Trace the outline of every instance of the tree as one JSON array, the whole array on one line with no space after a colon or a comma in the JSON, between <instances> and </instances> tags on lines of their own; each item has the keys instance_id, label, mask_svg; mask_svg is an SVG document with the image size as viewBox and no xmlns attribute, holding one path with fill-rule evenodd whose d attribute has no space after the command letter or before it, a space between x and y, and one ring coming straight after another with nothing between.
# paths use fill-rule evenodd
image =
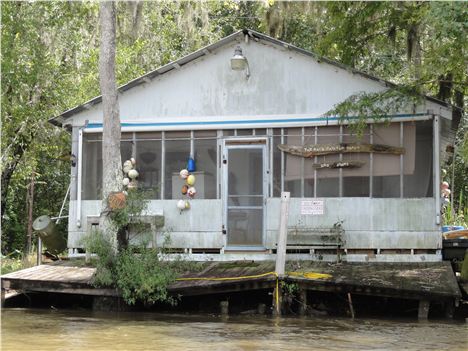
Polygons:
<instances>
[{"instance_id":1,"label":"tree","mask_svg":"<svg viewBox=\"0 0 468 351\"><path fill-rule=\"evenodd\" d=\"M109 215L109 211L107 202L109 195L113 192L121 190L123 180L120 147L121 130L118 100L118 93L116 87L115 64L116 40L116 15L115 2L111 1L103 1L100 6L101 49L100 47L99 68L100 84L102 97L103 115L103 139L102 143L103 153L103 199L101 216L100 221L100 228L109 238L115 252L117 249L117 231L112 224Z\"/></svg>"}]
</instances>

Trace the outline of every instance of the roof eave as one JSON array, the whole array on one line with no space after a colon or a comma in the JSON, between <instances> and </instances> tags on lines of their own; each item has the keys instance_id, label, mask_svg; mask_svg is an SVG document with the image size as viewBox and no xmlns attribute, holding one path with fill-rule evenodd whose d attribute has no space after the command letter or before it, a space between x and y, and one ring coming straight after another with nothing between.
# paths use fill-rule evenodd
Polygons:
<instances>
[{"instance_id":1,"label":"roof eave","mask_svg":"<svg viewBox=\"0 0 468 351\"><path fill-rule=\"evenodd\" d=\"M245 30L240 30L214 43L208 45L177 60L160 67L144 75L134 79L123 85L117 88L118 92L122 93L134 87L147 82L163 74L173 70L178 69L184 65L203 56L210 54L211 52L228 43L235 40L240 35L245 34ZM68 110L57 116L49 119L49 122L55 125L61 126L65 120L71 116L84 110L88 109L102 101L102 95L100 95L82 104Z\"/></svg>"},{"instance_id":2,"label":"roof eave","mask_svg":"<svg viewBox=\"0 0 468 351\"><path fill-rule=\"evenodd\" d=\"M198 50L175 61L169 63L140 77L134 79L125 84L118 87L118 92L122 93L134 87L147 82L165 73L178 69L182 66L209 53L230 42L235 40L238 36L243 35L258 39L293 50L302 54L313 58L319 62L323 62L362 76L369 79L376 81L386 87L393 88L399 86L391 82L371 75L365 72L360 71L314 53L258 32L248 29L242 29L214 43L208 45ZM62 126L66 119L77 113L81 112L94 106L102 101L102 96L100 95L82 104L70 109L55 117L48 121L54 125ZM451 104L426 95L422 95L423 98L450 109L460 109Z\"/></svg>"}]
</instances>

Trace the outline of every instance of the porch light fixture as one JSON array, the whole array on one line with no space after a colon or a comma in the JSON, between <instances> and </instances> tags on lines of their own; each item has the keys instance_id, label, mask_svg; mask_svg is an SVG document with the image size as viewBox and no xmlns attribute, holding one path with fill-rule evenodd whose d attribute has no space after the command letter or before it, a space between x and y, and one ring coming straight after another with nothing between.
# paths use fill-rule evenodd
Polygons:
<instances>
[{"instance_id":1,"label":"porch light fixture","mask_svg":"<svg viewBox=\"0 0 468 351\"><path fill-rule=\"evenodd\" d=\"M248 62L246 57L242 54L242 50L240 46L237 46L235 50L234 55L231 59L231 69L237 71L246 70L246 78L248 79L250 76L250 71Z\"/></svg>"}]
</instances>

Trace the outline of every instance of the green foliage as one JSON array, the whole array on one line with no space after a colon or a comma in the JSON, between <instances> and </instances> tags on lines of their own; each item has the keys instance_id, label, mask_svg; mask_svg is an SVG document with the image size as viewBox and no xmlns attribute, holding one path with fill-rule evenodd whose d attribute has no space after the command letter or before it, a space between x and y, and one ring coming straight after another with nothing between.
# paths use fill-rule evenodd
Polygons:
<instances>
[{"instance_id":1,"label":"green foliage","mask_svg":"<svg viewBox=\"0 0 468 351\"><path fill-rule=\"evenodd\" d=\"M334 108L326 113L327 116L336 116L340 117L340 121L349 123L354 132L361 135L367 126L367 120L372 119L378 122L388 122L391 116L404 110L411 110L417 103L421 101L421 97L412 92L402 88L394 88L382 92L370 93L360 93L352 95L343 101L334 106Z\"/></svg>"},{"instance_id":2,"label":"green foliage","mask_svg":"<svg viewBox=\"0 0 468 351\"><path fill-rule=\"evenodd\" d=\"M174 305L177 301L175 297L169 295L167 288L176 278L176 272L172 268L170 263L160 261L159 256L159 251L155 249L151 249L143 248L137 255L130 249L123 250L118 255L116 266L116 285L122 293L123 298L128 304L133 305L137 301L143 301L145 305L150 305L156 302L166 302Z\"/></svg>"},{"instance_id":3,"label":"green foliage","mask_svg":"<svg viewBox=\"0 0 468 351\"><path fill-rule=\"evenodd\" d=\"M404 86L406 92L434 95L450 103L466 104L467 73L466 69L468 16L468 6L463 2L359 2L241 1L117 2L117 81L122 84L242 28L251 28L296 45L350 66ZM70 163L58 158L70 151L70 139L68 133L47 123L48 119L99 94L98 66L99 48L99 4L95 2L19 2L7 1L1 3L1 53L2 59L1 104L2 138L1 142L2 200L2 253L24 248L26 226L25 195L33 170L37 173L37 189L34 217L44 214L57 215L69 183ZM381 96L357 94L334 108L339 116L381 116L397 108L394 104L402 103L411 107L413 102L399 98L401 90L385 93ZM456 160L456 199L466 183L466 168ZM466 132L460 142L461 155L468 159L468 139ZM363 123L361 118L355 126L358 132Z\"/></svg>"},{"instance_id":4,"label":"green foliage","mask_svg":"<svg viewBox=\"0 0 468 351\"><path fill-rule=\"evenodd\" d=\"M96 255L91 257L91 264L96 267L96 272L93 279L93 285L100 287L109 287L115 285L115 266L117 261L117 257L112 247L111 242L105 234L98 230L94 230L90 233L88 233L83 242L87 252Z\"/></svg>"},{"instance_id":5,"label":"green foliage","mask_svg":"<svg viewBox=\"0 0 468 351\"><path fill-rule=\"evenodd\" d=\"M5 256L1 255L1 267L0 274L5 274L13 272L19 270L32 267L36 264L37 256L36 254L25 255L24 253L16 250L9 254ZM35 252L35 250L32 251Z\"/></svg>"},{"instance_id":6,"label":"green foliage","mask_svg":"<svg viewBox=\"0 0 468 351\"><path fill-rule=\"evenodd\" d=\"M85 240L86 251L96 254L91 257L91 264L96 267L96 272L92 283L98 287L113 287L118 288L127 304L134 305L138 300L148 306L158 302L162 302L176 305L178 297L169 294L168 289L169 285L174 282L179 275L188 271L195 271L200 269L200 264L187 261L180 257L174 260L167 260L165 248L149 248L145 243L135 246L131 246L116 253L112 248L110 238L99 231L94 231L87 236Z\"/></svg>"},{"instance_id":7,"label":"green foliage","mask_svg":"<svg viewBox=\"0 0 468 351\"><path fill-rule=\"evenodd\" d=\"M144 190L138 189L129 189L128 194L127 192L125 207L120 209L116 209L110 212L110 217L117 231L132 224L132 229L137 229L137 233L141 233L141 230L145 227L139 221L134 219L143 214L144 214L147 209L148 205L148 198L147 194Z\"/></svg>"},{"instance_id":8,"label":"green foliage","mask_svg":"<svg viewBox=\"0 0 468 351\"><path fill-rule=\"evenodd\" d=\"M458 200L456 204L450 203L447 205L443 214L443 221L444 225L455 226L462 226L468 229L468 206L467 199L464 195L463 190L461 190Z\"/></svg>"},{"instance_id":9,"label":"green foliage","mask_svg":"<svg viewBox=\"0 0 468 351\"><path fill-rule=\"evenodd\" d=\"M95 231L87 235L84 243L87 251L95 254L91 261L96 268L94 284L100 287L114 287L118 288L127 304L132 305L139 301L147 305L151 305L157 302L165 302L173 305L177 303L177 297L170 295L167 290L169 285L175 281L177 275L186 271L197 269L197 265L179 258L175 260L165 260L167 251L165 246L158 248L149 248L149 241L151 233L145 232L146 226L139 220L139 216L144 215L148 204L144 191L133 189L128 192L125 208L112 211L109 215L116 230L126 236L126 243L117 253L112 248L112 241L110 236L100 231ZM130 229L138 244L134 245L128 245L128 239Z\"/></svg>"},{"instance_id":10,"label":"green foliage","mask_svg":"<svg viewBox=\"0 0 468 351\"><path fill-rule=\"evenodd\" d=\"M295 296L299 291L299 285L296 283L281 281L280 284L282 291L290 296Z\"/></svg>"}]
</instances>

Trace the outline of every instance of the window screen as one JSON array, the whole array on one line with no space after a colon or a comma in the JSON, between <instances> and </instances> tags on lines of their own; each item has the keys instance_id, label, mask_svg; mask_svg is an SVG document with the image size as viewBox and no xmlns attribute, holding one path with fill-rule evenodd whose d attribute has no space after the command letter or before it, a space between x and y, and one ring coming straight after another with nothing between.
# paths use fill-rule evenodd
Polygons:
<instances>
[{"instance_id":1,"label":"window screen","mask_svg":"<svg viewBox=\"0 0 468 351\"><path fill-rule=\"evenodd\" d=\"M143 189L150 199L160 199L161 183L161 152L162 148L161 141L161 132L152 132L150 133L136 133L136 167L139 173L138 184L140 189Z\"/></svg>"},{"instance_id":2,"label":"window screen","mask_svg":"<svg viewBox=\"0 0 468 351\"><path fill-rule=\"evenodd\" d=\"M217 135L216 131L194 131L194 152L196 164L196 182L195 186L197 190L196 199L216 199L217 173L217 164L216 160L217 156L217 141L216 137Z\"/></svg>"},{"instance_id":3,"label":"window screen","mask_svg":"<svg viewBox=\"0 0 468 351\"><path fill-rule=\"evenodd\" d=\"M419 122L405 123L406 127L415 130L415 142L413 139L405 140L404 145L405 149L408 150L414 147L414 152L411 153L414 166L406 169L403 178L404 182L403 186L405 198L432 197L433 195L433 137L433 130L432 121L417 121Z\"/></svg>"},{"instance_id":4,"label":"window screen","mask_svg":"<svg viewBox=\"0 0 468 351\"><path fill-rule=\"evenodd\" d=\"M342 179L343 197L368 197L370 192L370 153L350 153L348 154L344 153L342 159L343 162L348 162L356 165L356 167L348 168L343 168L342 173ZM350 126L343 126L343 132L342 139L343 143L361 144L370 144L370 131L368 126L359 136Z\"/></svg>"}]
</instances>

